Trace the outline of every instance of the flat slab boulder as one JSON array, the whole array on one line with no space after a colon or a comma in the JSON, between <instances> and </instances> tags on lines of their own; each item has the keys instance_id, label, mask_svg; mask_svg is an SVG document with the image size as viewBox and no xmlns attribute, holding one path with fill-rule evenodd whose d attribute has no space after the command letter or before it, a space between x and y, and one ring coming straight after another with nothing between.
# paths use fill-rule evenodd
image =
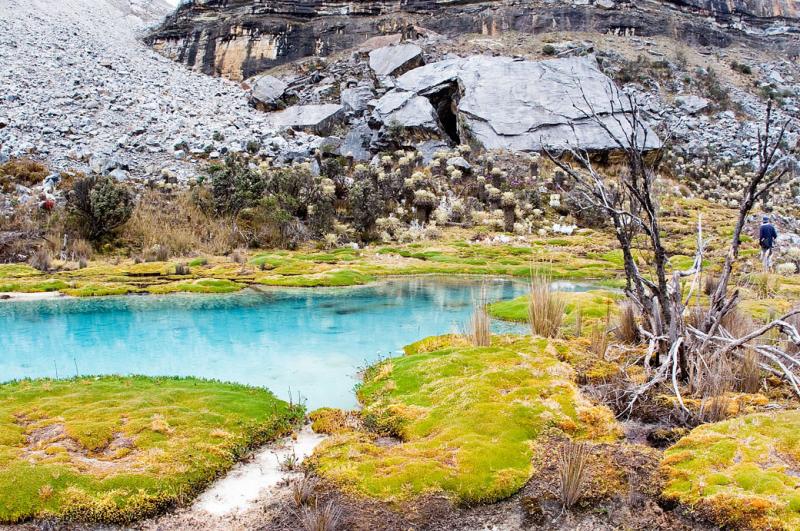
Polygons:
<instances>
[{"instance_id":1,"label":"flat slab boulder","mask_svg":"<svg viewBox=\"0 0 800 531\"><path fill-rule=\"evenodd\" d=\"M344 106L336 104L324 104L320 105L298 105L290 107L285 110L273 113L271 117L272 124L279 128L289 128L326 136L330 134L333 127L342 121L344 117Z\"/></svg>"},{"instance_id":2,"label":"flat slab boulder","mask_svg":"<svg viewBox=\"0 0 800 531\"><path fill-rule=\"evenodd\" d=\"M399 75L419 66L423 63L422 49L418 46L413 44L400 44L398 45L388 46L372 50L369 54L369 63L370 67L378 77L394 76Z\"/></svg>"},{"instance_id":3,"label":"flat slab boulder","mask_svg":"<svg viewBox=\"0 0 800 531\"><path fill-rule=\"evenodd\" d=\"M535 62L505 57L474 56L436 62L414 69L399 77L396 82L397 89L423 96L440 96L450 90L457 105L459 136L480 143L484 148L534 152L547 149L560 150L571 146L591 151L608 151L620 148L613 137L623 138L629 134L631 105L610 79L601 72L593 55ZM640 149L660 148L661 142L653 131L645 126L639 133ZM590 114L596 114L601 123L594 119Z\"/></svg>"},{"instance_id":4,"label":"flat slab boulder","mask_svg":"<svg viewBox=\"0 0 800 531\"><path fill-rule=\"evenodd\" d=\"M427 98L408 91L391 91L378 100L373 112L373 116L380 120L387 127L395 126L410 129L422 129L437 133L441 132L435 109Z\"/></svg>"},{"instance_id":5,"label":"flat slab boulder","mask_svg":"<svg viewBox=\"0 0 800 531\"><path fill-rule=\"evenodd\" d=\"M273 76L265 75L256 79L250 95L251 103L262 110L269 111L274 110L281 106L281 100L288 88L288 84L282 80Z\"/></svg>"}]
</instances>

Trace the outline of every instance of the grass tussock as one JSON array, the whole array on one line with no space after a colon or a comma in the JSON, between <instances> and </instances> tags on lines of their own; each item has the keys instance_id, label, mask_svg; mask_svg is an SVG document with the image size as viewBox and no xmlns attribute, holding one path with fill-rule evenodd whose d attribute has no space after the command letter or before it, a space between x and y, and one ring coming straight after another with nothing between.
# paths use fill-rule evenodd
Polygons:
<instances>
[{"instance_id":1,"label":"grass tussock","mask_svg":"<svg viewBox=\"0 0 800 531\"><path fill-rule=\"evenodd\" d=\"M586 443L569 440L563 446L561 450L559 462L559 477L560 495L562 506L566 509L573 507L581 497L583 492L583 488L586 482L586 469L589 453Z\"/></svg>"},{"instance_id":2,"label":"grass tussock","mask_svg":"<svg viewBox=\"0 0 800 531\"><path fill-rule=\"evenodd\" d=\"M552 289L549 277L534 275L531 280L528 301L528 322L532 334L548 338L554 338L560 336L562 323L564 319L566 303L565 298L558 292Z\"/></svg>"},{"instance_id":3,"label":"grass tussock","mask_svg":"<svg viewBox=\"0 0 800 531\"><path fill-rule=\"evenodd\" d=\"M483 347L491 345L491 320L486 308L486 296L485 289L482 288L480 298L475 301L473 312L466 326L465 335L473 346Z\"/></svg>"},{"instance_id":4,"label":"grass tussock","mask_svg":"<svg viewBox=\"0 0 800 531\"><path fill-rule=\"evenodd\" d=\"M234 229L234 224L231 219L206 215L196 204L189 191L173 198L157 191L149 191L144 193L136 205L130 219L124 228L121 238L130 243L132 247L146 252L157 247L164 249L168 256L184 256L191 253L200 252L215 255L223 255L228 253L240 243Z\"/></svg>"},{"instance_id":5,"label":"grass tussock","mask_svg":"<svg viewBox=\"0 0 800 531\"><path fill-rule=\"evenodd\" d=\"M317 504L301 507L299 514L299 518L304 531L338 531L342 515L342 510L335 502L331 501L322 505Z\"/></svg>"},{"instance_id":6,"label":"grass tussock","mask_svg":"<svg viewBox=\"0 0 800 531\"><path fill-rule=\"evenodd\" d=\"M297 510L307 505L316 506L316 494L317 480L305 474L303 478L295 479L291 484L291 489L292 499Z\"/></svg>"},{"instance_id":7,"label":"grass tussock","mask_svg":"<svg viewBox=\"0 0 800 531\"><path fill-rule=\"evenodd\" d=\"M624 302L620 307L618 318L618 324L616 328L616 337L622 342L630 344L637 344L642 340L637 322L635 306L629 302Z\"/></svg>"},{"instance_id":8,"label":"grass tussock","mask_svg":"<svg viewBox=\"0 0 800 531\"><path fill-rule=\"evenodd\" d=\"M759 364L760 358L759 353L752 349L747 349L741 361L739 368L737 383L737 387L740 392L747 393L757 393L761 390L762 382L761 369Z\"/></svg>"}]
</instances>

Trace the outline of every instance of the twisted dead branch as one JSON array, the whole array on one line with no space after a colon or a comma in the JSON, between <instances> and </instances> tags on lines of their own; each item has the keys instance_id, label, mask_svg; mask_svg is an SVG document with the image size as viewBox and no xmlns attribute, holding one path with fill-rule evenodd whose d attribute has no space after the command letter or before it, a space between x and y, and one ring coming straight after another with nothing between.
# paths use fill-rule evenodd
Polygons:
<instances>
[{"instance_id":1,"label":"twisted dead branch","mask_svg":"<svg viewBox=\"0 0 800 531\"><path fill-rule=\"evenodd\" d=\"M644 123L638 106L633 97L611 86L608 91L611 112L600 115L581 89L582 106L573 105L583 118L602 129L618 147L626 162L626 170L615 175L602 174L594 165L589 152L569 144L559 154L545 149L546 156L569 177L570 193L577 194L585 203L606 213L613 224L616 237L622 251L626 283L625 293L638 310L644 324L639 327L641 336L648 342L644 362L649 378L646 382L630 390L630 400L623 414L630 414L637 400L657 385L670 380L673 391L682 409L686 410L680 383L689 379L696 368L709 368L706 358L739 357L744 349L754 349L761 357L761 368L786 379L800 398L800 385L795 370L800 369L800 358L772 346L754 344L757 340L776 328L794 345L800 346L800 333L786 320L800 312L795 310L739 338L734 338L722 326L723 319L736 307L740 295L738 290L729 288L747 218L758 200L766 196L789 172L778 156L788 125L788 120L775 132L772 102L767 105L764 130L758 134L757 168L744 189L733 233L718 282L710 298L709 307L700 326L689 326L687 309L700 286L705 249L702 220L698 215L696 251L690 269L668 273L668 254L663 244L659 209L654 185L663 147L646 154L649 127ZM647 277L639 268L633 255L634 239L643 235L653 258ZM614 118L621 134L609 127L604 118ZM684 290L685 279L689 279L688 290Z\"/></svg>"}]
</instances>

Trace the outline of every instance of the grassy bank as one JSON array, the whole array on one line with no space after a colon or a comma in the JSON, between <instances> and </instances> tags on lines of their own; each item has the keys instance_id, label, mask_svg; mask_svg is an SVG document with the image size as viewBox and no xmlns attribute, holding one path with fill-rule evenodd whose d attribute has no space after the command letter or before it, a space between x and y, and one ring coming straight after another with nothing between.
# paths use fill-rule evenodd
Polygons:
<instances>
[{"instance_id":1,"label":"grassy bank","mask_svg":"<svg viewBox=\"0 0 800 531\"><path fill-rule=\"evenodd\" d=\"M472 347L456 335L429 338L407 347L405 356L380 363L368 369L357 395L364 407L361 413L363 429L348 429L336 424L336 415L327 411L315 423L336 434L316 452L313 465L321 476L352 492L390 501L403 501L422 494L443 493L461 502L488 502L504 498L519 490L535 472L532 459L538 444L551 436L595 440L614 440L619 434L619 427L608 408L591 405L578 391L573 370L557 359L554 342L513 336L495 337L490 347Z\"/></svg>"},{"instance_id":2,"label":"grassy bank","mask_svg":"<svg viewBox=\"0 0 800 531\"><path fill-rule=\"evenodd\" d=\"M18 522L33 518L54 517L87 521L125 523L157 513L174 504L186 501L212 480L231 467L248 448L264 443L288 432L303 415L302 410L279 400L267 390L190 378L98 377L56 381L48 380L22 381L0 385L0 522Z\"/></svg>"},{"instance_id":3,"label":"grassy bank","mask_svg":"<svg viewBox=\"0 0 800 531\"><path fill-rule=\"evenodd\" d=\"M748 529L771 529L792 530L800 528L800 480L797 475L800 455L800 410L782 412L754 414L696 428L665 453L662 470L666 483L663 495L668 499L680 502L721 526Z\"/></svg>"}]
</instances>

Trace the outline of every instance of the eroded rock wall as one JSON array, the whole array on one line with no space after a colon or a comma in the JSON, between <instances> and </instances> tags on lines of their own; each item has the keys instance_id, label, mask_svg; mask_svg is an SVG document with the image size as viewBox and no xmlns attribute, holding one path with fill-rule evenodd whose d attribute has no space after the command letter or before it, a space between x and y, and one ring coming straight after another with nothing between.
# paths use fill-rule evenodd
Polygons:
<instances>
[{"instance_id":1,"label":"eroded rock wall","mask_svg":"<svg viewBox=\"0 0 800 531\"><path fill-rule=\"evenodd\" d=\"M359 45L373 36L398 33L414 24L447 35L474 33L492 35L511 30L530 33L554 31L585 31L646 36L666 34L696 45L724 47L739 39L752 40L754 45L786 47L789 54L797 53L800 36L798 0L692 0L619 2L615 0L584 0L549 2L518 0L477 1L471 0L392 0L388 1L272 0L198 0L183 6L147 37L147 42L161 53L198 71L237 80L244 79L277 65L309 56L324 56Z\"/></svg>"}]
</instances>

